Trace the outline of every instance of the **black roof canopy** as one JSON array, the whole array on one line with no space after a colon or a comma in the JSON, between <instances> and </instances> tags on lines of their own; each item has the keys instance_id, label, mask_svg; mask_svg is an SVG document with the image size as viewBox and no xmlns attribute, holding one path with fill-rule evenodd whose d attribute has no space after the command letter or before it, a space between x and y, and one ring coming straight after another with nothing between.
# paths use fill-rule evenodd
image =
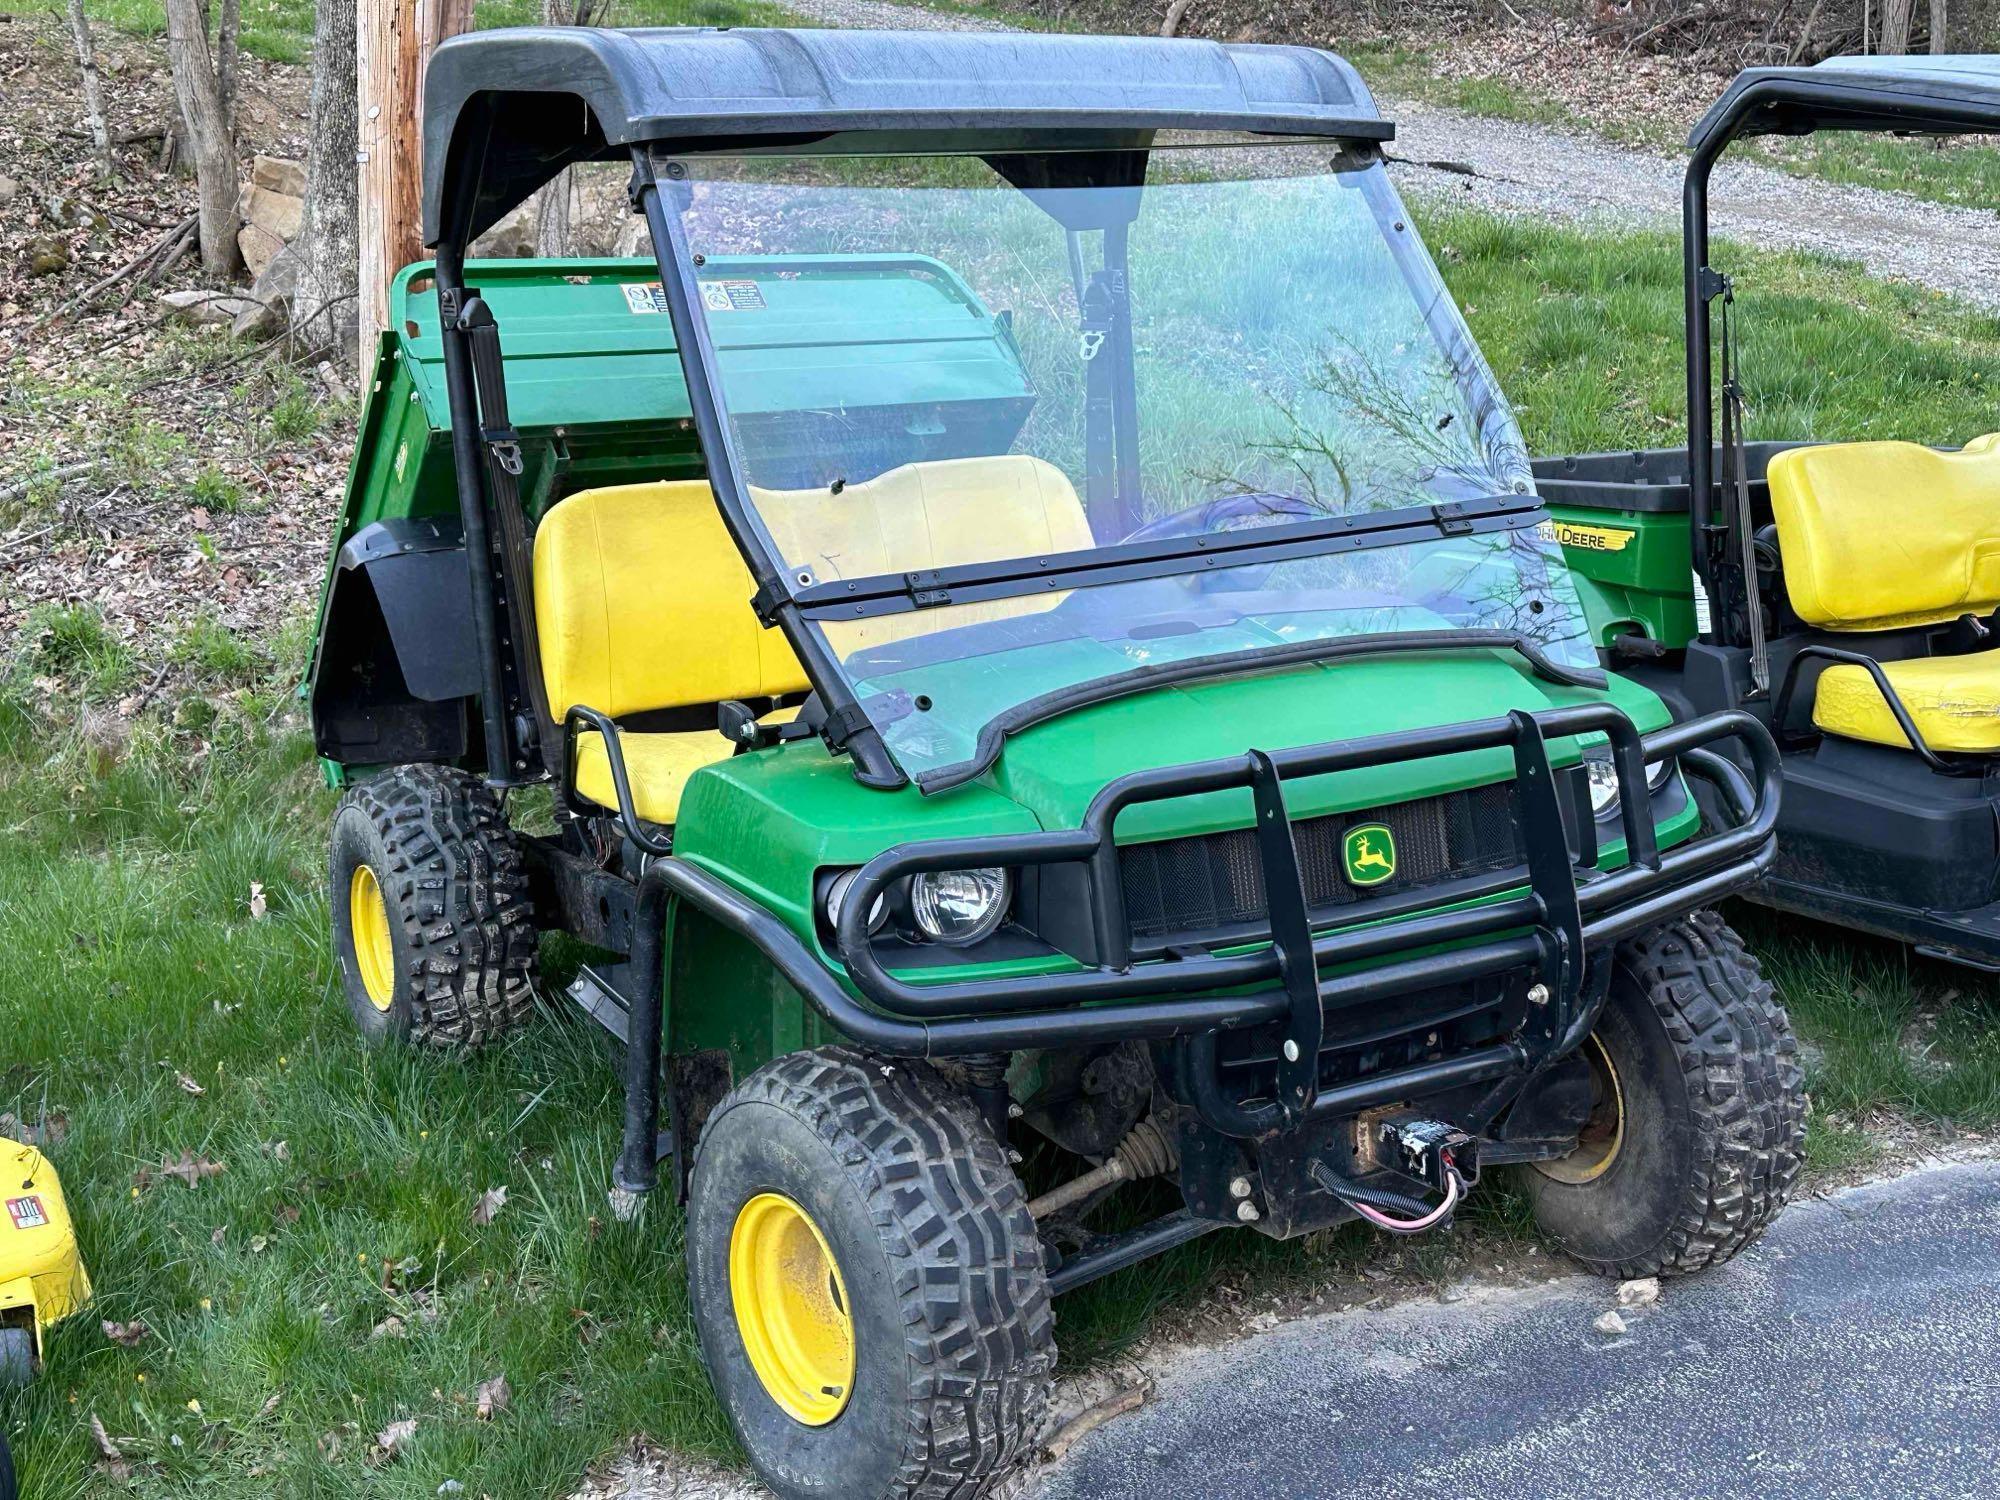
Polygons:
<instances>
[{"instance_id":1,"label":"black roof canopy","mask_svg":"<svg viewBox=\"0 0 2000 1500\"><path fill-rule=\"evenodd\" d=\"M1394 134L1351 64L1315 48L1136 37L793 29L661 29L521 28L480 32L449 39L434 52L425 80L423 236L435 245L449 229L469 240L573 161L622 157L639 142L686 150L783 141L826 150L841 139L888 151L1009 137L1090 139L1159 129L1385 139ZM454 225L444 223L445 181L455 171L457 178Z\"/></svg>"},{"instance_id":2,"label":"black roof canopy","mask_svg":"<svg viewBox=\"0 0 2000 1500\"><path fill-rule=\"evenodd\" d=\"M1810 67L1749 69L1739 74L1694 127L1688 143L1698 156L1712 156L1735 138L1760 134L1804 134L1820 129L1920 133L2000 133L2000 57L1981 55L1945 56L1856 56L1832 58Z\"/></svg>"}]
</instances>

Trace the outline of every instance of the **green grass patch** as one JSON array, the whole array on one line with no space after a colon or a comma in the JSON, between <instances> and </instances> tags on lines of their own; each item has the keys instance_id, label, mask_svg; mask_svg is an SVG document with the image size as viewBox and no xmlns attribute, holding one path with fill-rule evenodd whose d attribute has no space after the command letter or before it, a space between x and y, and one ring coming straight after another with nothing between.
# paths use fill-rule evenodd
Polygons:
<instances>
[{"instance_id":1,"label":"green grass patch","mask_svg":"<svg viewBox=\"0 0 2000 1500\"><path fill-rule=\"evenodd\" d=\"M634 27L678 25L741 26L785 24L788 13L768 0L614 0L601 25ZM279 62L297 64L307 62L313 34L314 5L311 0L242 0L241 45L246 54ZM90 17L136 36L165 36L165 12L160 0L85 0ZM539 0L474 0L474 25L479 28L542 24Z\"/></svg>"},{"instance_id":2,"label":"green grass patch","mask_svg":"<svg viewBox=\"0 0 2000 1500\"><path fill-rule=\"evenodd\" d=\"M1433 253L1519 415L1532 452L1541 454L1665 446L1681 441L1685 424L1681 261L1676 237L1659 232L1595 233L1534 220L1416 206L1415 212ZM1737 276L1736 319L1751 438L1901 438L1952 445L1995 428L1993 391L2000 386L2000 320L1917 286L1876 281L1849 263L1805 253L1760 251L1730 242L1717 247L1716 264Z\"/></svg>"},{"instance_id":3,"label":"green grass patch","mask_svg":"<svg viewBox=\"0 0 2000 1500\"><path fill-rule=\"evenodd\" d=\"M1760 154L1793 175L1901 192L1940 204L1991 210L2000 208L2000 149L1972 137L1933 139L1828 132L1796 140L1777 139L1765 146Z\"/></svg>"}]
</instances>

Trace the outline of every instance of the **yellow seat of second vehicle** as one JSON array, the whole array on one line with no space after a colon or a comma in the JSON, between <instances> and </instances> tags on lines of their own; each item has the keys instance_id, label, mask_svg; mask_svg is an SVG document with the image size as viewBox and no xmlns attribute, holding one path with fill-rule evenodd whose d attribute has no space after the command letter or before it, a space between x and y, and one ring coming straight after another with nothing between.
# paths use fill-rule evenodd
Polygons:
<instances>
[{"instance_id":1,"label":"yellow seat of second vehicle","mask_svg":"<svg viewBox=\"0 0 2000 1500\"><path fill-rule=\"evenodd\" d=\"M1802 621L1829 631L1858 634L1948 623L1965 615L1987 615L2000 607L2000 434L1988 434L1951 453L1907 442L1847 443L1789 449L1772 457L1767 473L1789 600ZM1884 661L1881 668L1928 746L1939 751L2000 752L2000 651ZM1824 670L1818 682L1812 720L1826 733L1898 747L1910 745L1866 668L1839 663Z\"/></svg>"}]
</instances>

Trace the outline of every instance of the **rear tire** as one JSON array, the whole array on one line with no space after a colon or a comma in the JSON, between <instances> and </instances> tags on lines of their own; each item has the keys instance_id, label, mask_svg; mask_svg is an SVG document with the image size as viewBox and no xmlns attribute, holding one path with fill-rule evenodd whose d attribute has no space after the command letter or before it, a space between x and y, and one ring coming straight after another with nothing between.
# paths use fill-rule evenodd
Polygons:
<instances>
[{"instance_id":1,"label":"rear tire","mask_svg":"<svg viewBox=\"0 0 2000 1500\"><path fill-rule=\"evenodd\" d=\"M1703 910L1627 939L1615 952L1609 1000L1591 1040L1598 1106L1577 1153L1523 1173L1540 1224L1568 1253L1599 1274L1628 1278L1689 1273L1720 1264L1754 1242L1788 1199L1802 1163L1806 1098L1789 1018L1742 942L1716 912Z\"/></svg>"},{"instance_id":2,"label":"rear tire","mask_svg":"<svg viewBox=\"0 0 2000 1500\"><path fill-rule=\"evenodd\" d=\"M519 1029L532 1014L538 938L519 844L492 792L476 778L455 768L407 764L351 789L335 810L330 851L330 894L336 953L348 1006L365 1039L453 1049L480 1046Z\"/></svg>"},{"instance_id":3,"label":"rear tire","mask_svg":"<svg viewBox=\"0 0 2000 1500\"><path fill-rule=\"evenodd\" d=\"M764 1482L786 1500L969 1500L1029 1452L1048 1406L1055 1355L1051 1302L1037 1231L1004 1150L968 1102L926 1064L874 1059L844 1047L780 1057L745 1080L712 1112L696 1146L688 1211L687 1250L691 1303L711 1380L733 1428ZM783 1304L765 1283L793 1264L806 1300L827 1287L847 1342L820 1338L825 1318L801 1318L804 1337L768 1336L772 1308ZM773 1209L793 1223L792 1253L753 1257L758 1225ZM773 1357L788 1346L816 1351L803 1367Z\"/></svg>"},{"instance_id":4,"label":"rear tire","mask_svg":"<svg viewBox=\"0 0 2000 1500\"><path fill-rule=\"evenodd\" d=\"M0 1500L18 1500L18 1496L15 1471L4 1431L0 1431Z\"/></svg>"},{"instance_id":5,"label":"rear tire","mask_svg":"<svg viewBox=\"0 0 2000 1500\"><path fill-rule=\"evenodd\" d=\"M35 1377L37 1365L37 1341L32 1328L11 1326L0 1329L0 1392L24 1386Z\"/></svg>"}]
</instances>

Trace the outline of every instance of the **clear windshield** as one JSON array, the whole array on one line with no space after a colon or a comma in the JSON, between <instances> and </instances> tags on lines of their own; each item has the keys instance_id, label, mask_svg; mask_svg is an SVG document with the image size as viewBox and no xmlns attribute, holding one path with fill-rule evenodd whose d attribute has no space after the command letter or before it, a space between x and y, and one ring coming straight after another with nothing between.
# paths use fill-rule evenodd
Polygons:
<instances>
[{"instance_id":1,"label":"clear windshield","mask_svg":"<svg viewBox=\"0 0 2000 1500\"><path fill-rule=\"evenodd\" d=\"M757 518L798 587L1140 542L1186 542L1185 573L823 625L906 771L962 760L985 721L1027 698L1144 664L1366 632L1498 628L1527 633L1561 663L1594 667L1580 609L1555 545L1519 528L1440 538L1434 528L1395 545L1228 569L1201 555L1202 536L1529 493L1533 482L1519 430L1375 157L1319 144L995 157L702 160L674 195L693 254L732 434Z\"/></svg>"}]
</instances>

